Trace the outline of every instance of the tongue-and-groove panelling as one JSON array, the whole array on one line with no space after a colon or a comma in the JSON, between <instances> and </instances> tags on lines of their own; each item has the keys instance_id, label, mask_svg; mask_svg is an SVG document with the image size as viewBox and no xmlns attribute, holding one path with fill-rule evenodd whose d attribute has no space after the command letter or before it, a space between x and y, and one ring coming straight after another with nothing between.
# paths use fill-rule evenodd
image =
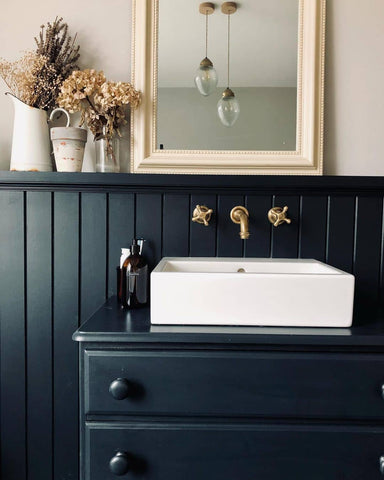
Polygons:
<instances>
[{"instance_id":1,"label":"tongue-and-groove panelling","mask_svg":"<svg viewBox=\"0 0 384 480\"><path fill-rule=\"evenodd\" d=\"M89 187L75 182L63 188L57 183L2 183L0 190L0 244L1 286L0 290L1 456L1 478L8 480L72 480L78 477L78 369L77 346L71 339L72 332L97 309L116 289L116 268L122 246L128 246L134 235L146 238L145 253L152 268L163 256L224 256L317 258L356 275L356 310L366 313L369 322L371 312L380 311L383 304L383 205L384 181L372 188L367 181L354 191L350 181L339 180L337 187L328 188L324 178L308 185L308 179L295 180L295 185L287 190L284 179L279 179L276 188L268 178L263 188L253 188L249 179L243 189L237 179L237 188L200 186L193 179L190 186L173 184L171 188L153 184L151 175L146 189L131 185ZM230 222L229 213L234 205L246 205L250 213L250 239L244 242L239 239L239 226ZM288 206L292 224L274 228L267 222L267 212L272 205ZM215 210L211 223L208 227L191 222L192 212L196 204L205 204ZM353 185L359 187L359 179L354 179Z\"/></svg>"}]
</instances>

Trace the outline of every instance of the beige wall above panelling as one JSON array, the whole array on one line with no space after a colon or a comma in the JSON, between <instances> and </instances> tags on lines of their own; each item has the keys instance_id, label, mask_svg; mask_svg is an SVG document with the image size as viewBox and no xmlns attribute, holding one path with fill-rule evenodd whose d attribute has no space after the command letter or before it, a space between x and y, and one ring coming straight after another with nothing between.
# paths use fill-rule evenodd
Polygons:
<instances>
[{"instance_id":1,"label":"beige wall above panelling","mask_svg":"<svg viewBox=\"0 0 384 480\"><path fill-rule=\"evenodd\" d=\"M382 149L384 126L384 0L327 0L327 23L325 101L324 173L334 175L384 175L384 163ZM0 21L0 56L12 60L16 59L23 50L34 49L33 37L38 33L40 25L54 19L56 15L62 16L69 25L72 33L78 32L78 40L81 47L81 68L103 69L108 78L115 80L130 81L131 19L131 0L111 0L107 3L96 0L68 0L64 1L53 0L15 1L3 0ZM13 111L9 101L3 94L7 89L1 81L0 91L0 169L9 169L11 144ZM84 169L91 170L93 163L93 144L89 136Z\"/></svg>"},{"instance_id":2,"label":"beige wall above panelling","mask_svg":"<svg viewBox=\"0 0 384 480\"><path fill-rule=\"evenodd\" d=\"M325 174L340 175L384 175L383 144L384 118L384 0L327 0L326 76L325 83L325 142L324 156Z\"/></svg>"}]
</instances>

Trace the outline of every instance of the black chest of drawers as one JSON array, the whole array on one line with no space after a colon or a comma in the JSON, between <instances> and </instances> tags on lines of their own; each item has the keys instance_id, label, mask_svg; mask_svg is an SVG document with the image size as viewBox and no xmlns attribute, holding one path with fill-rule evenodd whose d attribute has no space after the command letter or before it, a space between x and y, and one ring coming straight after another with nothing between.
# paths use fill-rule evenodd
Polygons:
<instances>
[{"instance_id":1,"label":"black chest of drawers","mask_svg":"<svg viewBox=\"0 0 384 480\"><path fill-rule=\"evenodd\" d=\"M150 326L148 310L127 312L119 309L113 298L74 334L74 339L80 342L80 384L81 480L110 480L118 478L158 480L272 480L284 478L298 480L372 480L381 478L381 458L384 454L384 356L383 333L379 323L350 329L301 329L246 327L200 327Z\"/></svg>"}]
</instances>

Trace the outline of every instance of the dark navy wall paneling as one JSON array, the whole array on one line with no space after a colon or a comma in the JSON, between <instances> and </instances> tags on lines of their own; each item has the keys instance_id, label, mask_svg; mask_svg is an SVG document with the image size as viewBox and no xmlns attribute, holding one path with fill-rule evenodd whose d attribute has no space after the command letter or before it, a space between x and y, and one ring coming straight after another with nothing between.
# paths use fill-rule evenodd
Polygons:
<instances>
[{"instance_id":1,"label":"dark navy wall paneling","mask_svg":"<svg viewBox=\"0 0 384 480\"><path fill-rule=\"evenodd\" d=\"M108 296L116 293L116 271L122 246L128 247L134 236L146 238L145 253L152 269L163 256L223 256L317 258L356 275L356 310L370 315L384 307L383 209L384 181L379 179L269 178L214 178L189 176L110 176L108 184L103 176L64 176L62 185L53 174L26 176L16 173L0 185L0 263L1 267L0 322L1 478L8 480L76 480L78 473L78 367L77 346L71 339L72 332L98 308ZM245 242L239 238L240 226L232 223L228 215L235 205L246 205L250 214L250 239ZM267 213L272 205L289 207L288 213L293 223L275 228L267 221ZM206 205L214 210L209 227L190 221L196 204ZM28 180L17 183L18 178Z\"/></svg>"},{"instance_id":2,"label":"dark navy wall paneling","mask_svg":"<svg viewBox=\"0 0 384 480\"><path fill-rule=\"evenodd\" d=\"M382 224L381 239L380 250L381 256L380 263L380 267L379 290L379 297L378 297L380 312L381 316L384 312L384 198L383 200L382 198L383 202L382 212L383 211L382 217L383 217Z\"/></svg>"},{"instance_id":3,"label":"dark navy wall paneling","mask_svg":"<svg viewBox=\"0 0 384 480\"><path fill-rule=\"evenodd\" d=\"M273 226L267 220L267 213L272 207L272 196L262 195L258 196L253 195L246 197L245 205L251 214L249 221L250 230L251 234L249 239L245 243L244 245L245 257L271 257L271 238Z\"/></svg>"},{"instance_id":4,"label":"dark navy wall paneling","mask_svg":"<svg viewBox=\"0 0 384 480\"><path fill-rule=\"evenodd\" d=\"M272 232L272 257L279 258L297 258L299 251L299 245L298 241L299 237L300 217L300 198L297 196L283 196L279 195L274 197L273 206L279 206L281 207L288 206L287 216L291 219L291 224L284 224L278 227L273 227Z\"/></svg>"},{"instance_id":5,"label":"dark navy wall paneling","mask_svg":"<svg viewBox=\"0 0 384 480\"><path fill-rule=\"evenodd\" d=\"M27 382L27 469L29 478L51 479L53 466L52 461L53 455L52 448L53 432L52 363L53 359L52 350L52 250L51 246L52 236L52 194L48 192L28 192L26 200L26 307L27 349L26 374ZM44 412L44 421L42 421L42 412ZM44 471L40 466L45 465Z\"/></svg>"},{"instance_id":6,"label":"dark navy wall paneling","mask_svg":"<svg viewBox=\"0 0 384 480\"><path fill-rule=\"evenodd\" d=\"M355 239L355 215L356 197L349 196L343 197L334 197L330 196L328 203L328 219L327 248L326 261L334 266L351 273L353 272L353 263Z\"/></svg>"},{"instance_id":7,"label":"dark navy wall paneling","mask_svg":"<svg viewBox=\"0 0 384 480\"><path fill-rule=\"evenodd\" d=\"M153 269L160 259L162 255L162 225L163 227L162 211L163 199L161 194L138 194L136 197L136 229L135 233L137 237L146 239L145 247L146 251L146 256L150 268ZM129 247L131 239L128 238L125 245Z\"/></svg>"},{"instance_id":8,"label":"dark navy wall paneling","mask_svg":"<svg viewBox=\"0 0 384 480\"><path fill-rule=\"evenodd\" d=\"M81 319L87 318L96 311L98 307L102 304L106 296L107 272L107 197L105 193L81 193L81 233L80 231L81 242L80 280L81 292Z\"/></svg>"},{"instance_id":9,"label":"dark navy wall paneling","mask_svg":"<svg viewBox=\"0 0 384 480\"><path fill-rule=\"evenodd\" d=\"M135 194L130 194L114 193L109 195L108 210L108 296L116 294L117 287L116 272L116 268L119 264L121 247L127 246L129 240L133 238L135 234Z\"/></svg>"},{"instance_id":10,"label":"dark navy wall paneling","mask_svg":"<svg viewBox=\"0 0 384 480\"><path fill-rule=\"evenodd\" d=\"M204 194L191 194L191 208L189 213L191 219L193 212L197 205L203 205L213 209L209 226L202 228L201 224L194 222L190 222L189 252L191 256L197 257L206 256L216 256L216 246L217 224L217 199L216 195Z\"/></svg>"},{"instance_id":11,"label":"dark navy wall paneling","mask_svg":"<svg viewBox=\"0 0 384 480\"><path fill-rule=\"evenodd\" d=\"M327 196L317 196L313 197L309 196L302 196L300 206L300 228L299 251L299 257L304 258L315 258L321 261L325 261L326 249L327 217Z\"/></svg>"},{"instance_id":12,"label":"dark navy wall paneling","mask_svg":"<svg viewBox=\"0 0 384 480\"><path fill-rule=\"evenodd\" d=\"M53 293L53 316L52 320L53 336L52 340L53 362L53 479L76 479L78 472L78 452L79 448L78 435L78 379L75 373L78 367L77 354L77 347L71 339L72 332L79 326L79 268L80 254L79 235L80 225L79 221L80 215L79 193L57 192L54 195L53 210Z\"/></svg>"},{"instance_id":13,"label":"dark navy wall paneling","mask_svg":"<svg viewBox=\"0 0 384 480\"><path fill-rule=\"evenodd\" d=\"M356 278L356 300L357 308L364 312L371 312L377 307L379 298L379 288L380 268L382 249L381 244L382 226L380 221L374 221L374 218L378 219L382 218L383 212L382 208L383 203L381 198L363 197L358 198L356 203L354 264L353 271Z\"/></svg>"},{"instance_id":14,"label":"dark navy wall paneling","mask_svg":"<svg viewBox=\"0 0 384 480\"><path fill-rule=\"evenodd\" d=\"M190 199L188 195L165 194L163 201L163 217L162 240L162 256L189 256L189 246L190 216Z\"/></svg>"},{"instance_id":15,"label":"dark navy wall paneling","mask_svg":"<svg viewBox=\"0 0 384 480\"><path fill-rule=\"evenodd\" d=\"M0 437L1 457L1 470L0 475L1 479L20 480L26 480L27 476L26 417L26 352L25 303L25 281L24 277L25 263L25 193L18 191L0 191L0 259L1 277L0 300L0 391L1 433Z\"/></svg>"},{"instance_id":16,"label":"dark navy wall paneling","mask_svg":"<svg viewBox=\"0 0 384 480\"><path fill-rule=\"evenodd\" d=\"M243 241L239 235L240 229L240 225L232 222L230 218L230 212L234 206L240 205L244 205L244 197L239 195L219 195L217 205L217 256L224 257L234 257L243 256Z\"/></svg>"}]
</instances>

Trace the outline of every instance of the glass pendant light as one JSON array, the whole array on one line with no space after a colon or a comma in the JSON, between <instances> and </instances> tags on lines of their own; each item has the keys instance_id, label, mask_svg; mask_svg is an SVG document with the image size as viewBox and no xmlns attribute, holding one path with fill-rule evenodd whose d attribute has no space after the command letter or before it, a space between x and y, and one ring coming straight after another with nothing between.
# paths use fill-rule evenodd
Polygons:
<instances>
[{"instance_id":1,"label":"glass pendant light","mask_svg":"<svg viewBox=\"0 0 384 480\"><path fill-rule=\"evenodd\" d=\"M200 62L200 66L196 71L194 79L196 87L201 95L207 96L214 92L217 86L218 78L216 71L213 66L213 64L207 56L208 42L208 16L214 12L215 7L213 3L209 2L204 2L200 4L199 9L200 13L204 14L206 18L206 40L205 38L206 53L205 58Z\"/></svg>"},{"instance_id":2,"label":"glass pendant light","mask_svg":"<svg viewBox=\"0 0 384 480\"><path fill-rule=\"evenodd\" d=\"M218 115L223 125L227 127L232 127L240 115L240 107L234 93L229 87L230 83L230 34L230 15L236 12L237 6L235 2L226 2L222 4L221 11L228 16L227 50L227 87L222 94L222 96L217 105Z\"/></svg>"}]
</instances>

